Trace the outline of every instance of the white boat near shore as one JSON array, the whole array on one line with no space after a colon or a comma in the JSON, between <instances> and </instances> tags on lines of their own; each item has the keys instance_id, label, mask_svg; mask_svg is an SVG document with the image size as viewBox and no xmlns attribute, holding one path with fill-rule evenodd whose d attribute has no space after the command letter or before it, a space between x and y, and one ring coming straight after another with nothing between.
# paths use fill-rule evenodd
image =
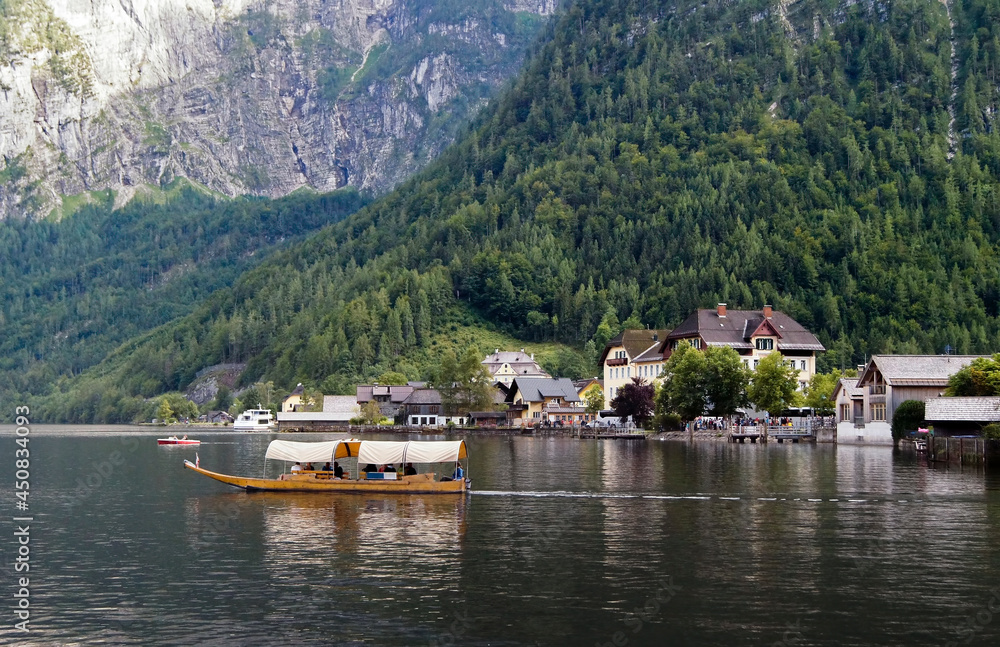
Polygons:
<instances>
[{"instance_id":1,"label":"white boat near shore","mask_svg":"<svg viewBox=\"0 0 1000 647\"><path fill-rule=\"evenodd\" d=\"M263 409L259 403L257 409L247 409L237 417L233 424L233 429L237 431L265 431L273 429L276 425L271 410Z\"/></svg>"}]
</instances>

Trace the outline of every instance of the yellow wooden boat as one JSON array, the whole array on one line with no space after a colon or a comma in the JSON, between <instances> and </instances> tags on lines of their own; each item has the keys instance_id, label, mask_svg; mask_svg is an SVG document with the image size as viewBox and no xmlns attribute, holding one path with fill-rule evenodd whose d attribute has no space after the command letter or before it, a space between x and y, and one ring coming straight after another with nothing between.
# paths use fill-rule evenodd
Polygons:
<instances>
[{"instance_id":1,"label":"yellow wooden boat","mask_svg":"<svg viewBox=\"0 0 1000 647\"><path fill-rule=\"evenodd\" d=\"M249 491L310 491L356 493L429 494L438 493L447 494L464 493L470 489L471 480L467 478L460 461L469 458L465 441L363 441L355 439L343 439L331 441L306 443L278 440L271 441L265 456L264 471L261 478L226 475L201 468L199 464L184 460L185 467L220 482ZM292 470L271 478L266 477L268 460L275 460L298 465L344 460L349 466L339 479L332 470ZM434 470L434 465L456 465L450 476L438 475ZM410 467L414 464L428 468L415 474L403 474L404 465ZM372 466L387 466L399 466L399 471L371 471Z\"/></svg>"}]
</instances>

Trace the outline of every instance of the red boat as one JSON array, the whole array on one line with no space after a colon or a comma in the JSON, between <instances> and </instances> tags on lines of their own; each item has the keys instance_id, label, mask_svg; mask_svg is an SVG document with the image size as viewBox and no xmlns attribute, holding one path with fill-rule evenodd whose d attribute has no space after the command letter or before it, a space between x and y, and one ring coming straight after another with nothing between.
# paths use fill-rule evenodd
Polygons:
<instances>
[{"instance_id":1,"label":"red boat","mask_svg":"<svg viewBox=\"0 0 1000 647\"><path fill-rule=\"evenodd\" d=\"M178 438L174 436L170 436L172 437L158 439L157 441L159 445L200 445L200 440L189 439L185 436L182 438Z\"/></svg>"}]
</instances>

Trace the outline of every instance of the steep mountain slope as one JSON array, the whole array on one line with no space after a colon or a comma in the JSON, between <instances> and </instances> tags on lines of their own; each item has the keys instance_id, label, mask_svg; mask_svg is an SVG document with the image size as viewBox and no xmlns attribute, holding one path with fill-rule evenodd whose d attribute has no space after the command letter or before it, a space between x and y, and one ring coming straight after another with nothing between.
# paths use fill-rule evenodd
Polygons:
<instances>
[{"instance_id":1,"label":"steep mountain slope","mask_svg":"<svg viewBox=\"0 0 1000 647\"><path fill-rule=\"evenodd\" d=\"M986 352L1000 346L1000 265L996 253L1000 230L1000 140L996 131L998 39L995 0L971 0L951 5L953 25L937 0L907 0L895 3L820 1L779 2L579 0L565 12L516 84L493 103L472 131L417 177L361 212L258 268L191 316L122 347L99 368L48 400L49 410L71 418L77 398L97 387L126 399L183 387L204 364L248 360L247 380L264 377L282 385L337 377L355 380L401 364L420 371L410 358L434 355L435 335L461 323L482 321L529 339L554 339L595 347L626 316L657 328L675 325L694 308L725 301L735 308L772 303L815 331L828 347L825 365L851 366L873 352Z\"/></svg>"},{"instance_id":2,"label":"steep mountain slope","mask_svg":"<svg viewBox=\"0 0 1000 647\"><path fill-rule=\"evenodd\" d=\"M0 9L0 145L5 178L0 188L0 216L47 213L65 197L112 188L120 206L142 185L164 185L179 175L227 195L251 194L278 197L304 185L325 192L347 185L381 193L421 167L453 139L456 128L516 69L544 16L554 11L555 0L461 2L443 0L3 0Z\"/></svg>"}]
</instances>

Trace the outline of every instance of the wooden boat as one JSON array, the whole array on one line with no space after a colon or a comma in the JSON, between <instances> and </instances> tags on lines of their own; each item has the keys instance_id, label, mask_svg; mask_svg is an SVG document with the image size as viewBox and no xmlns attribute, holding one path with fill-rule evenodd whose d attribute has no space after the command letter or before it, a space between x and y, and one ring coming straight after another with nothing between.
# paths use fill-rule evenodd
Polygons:
<instances>
[{"instance_id":1,"label":"wooden boat","mask_svg":"<svg viewBox=\"0 0 1000 647\"><path fill-rule=\"evenodd\" d=\"M200 445L201 440L189 439L185 436L184 438L178 438L174 436L170 436L172 437L157 439L158 445Z\"/></svg>"},{"instance_id":2,"label":"wooden boat","mask_svg":"<svg viewBox=\"0 0 1000 647\"><path fill-rule=\"evenodd\" d=\"M460 461L468 457L465 441L424 441L420 442L365 441L351 439L320 442L296 442L280 440L271 441L265 456L264 472L261 478L228 475L204 469L190 461L184 460L185 467L220 482L249 491L311 491L347 493L444 494L466 493L470 488L471 482L462 471L458 478L438 477L433 469L433 465L448 465L447 473L453 464L461 468ZM349 463L343 478L337 479L331 470L304 470L284 472L276 477L267 478L267 460L301 463L323 463L342 460ZM401 472L379 472L358 470L361 465L402 465L414 464L431 468L413 475L405 475ZM358 478L349 478L355 473Z\"/></svg>"}]
</instances>

